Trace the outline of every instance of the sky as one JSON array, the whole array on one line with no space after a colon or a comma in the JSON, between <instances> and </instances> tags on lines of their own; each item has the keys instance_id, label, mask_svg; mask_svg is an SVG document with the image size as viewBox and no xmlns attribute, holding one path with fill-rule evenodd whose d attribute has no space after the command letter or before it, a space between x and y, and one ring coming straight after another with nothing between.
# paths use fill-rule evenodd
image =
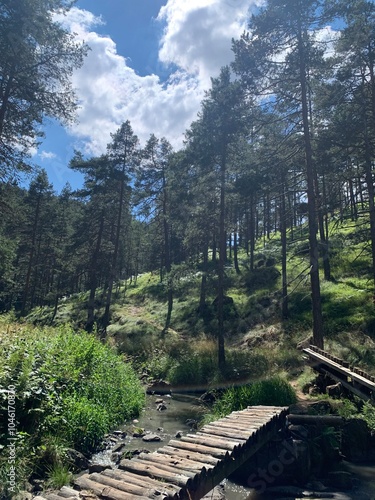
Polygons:
<instances>
[{"instance_id":1,"label":"sky","mask_svg":"<svg viewBox=\"0 0 375 500\"><path fill-rule=\"evenodd\" d=\"M79 104L75 123L65 128L50 120L46 120L44 140L33 156L33 163L46 169L50 180L58 193L68 181L74 189L82 184L81 176L67 168L75 149L80 150L88 157L104 153L113 133L128 119L143 146L153 132L158 138L166 137L176 150L182 146L184 133L196 118L205 92L211 86L211 77L217 77L221 67L232 62L231 39L239 37L246 28L247 14L261 4L261 0L78 0L67 16L59 19L67 29L71 30L79 41L85 41L91 48L82 67L73 73L73 83Z\"/></svg>"}]
</instances>

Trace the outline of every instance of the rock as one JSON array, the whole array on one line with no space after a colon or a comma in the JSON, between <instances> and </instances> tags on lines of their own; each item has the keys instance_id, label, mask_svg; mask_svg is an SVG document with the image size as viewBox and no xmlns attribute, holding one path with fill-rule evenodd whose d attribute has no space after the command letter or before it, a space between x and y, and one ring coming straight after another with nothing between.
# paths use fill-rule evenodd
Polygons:
<instances>
[{"instance_id":1,"label":"rock","mask_svg":"<svg viewBox=\"0 0 375 500\"><path fill-rule=\"evenodd\" d=\"M124 448L126 447L126 443L125 441L121 441L113 447L112 452L114 453L119 452L123 452Z\"/></svg>"},{"instance_id":2,"label":"rock","mask_svg":"<svg viewBox=\"0 0 375 500\"><path fill-rule=\"evenodd\" d=\"M66 450L66 455L68 460L73 467L74 471L81 471L87 469L89 466L89 461L83 454L76 450L70 448Z\"/></svg>"},{"instance_id":3,"label":"rock","mask_svg":"<svg viewBox=\"0 0 375 500\"><path fill-rule=\"evenodd\" d=\"M112 433L112 434L118 438L123 439L127 436L127 432L126 431L118 430L117 430Z\"/></svg>"},{"instance_id":4,"label":"rock","mask_svg":"<svg viewBox=\"0 0 375 500\"><path fill-rule=\"evenodd\" d=\"M161 441L161 437L159 435L151 433L147 433L149 434L144 435L142 439L143 441L148 442L156 442Z\"/></svg>"},{"instance_id":5,"label":"rock","mask_svg":"<svg viewBox=\"0 0 375 500\"><path fill-rule=\"evenodd\" d=\"M133 431L132 436L138 438L142 438L145 434L145 430L142 428L134 428Z\"/></svg>"},{"instance_id":6,"label":"rock","mask_svg":"<svg viewBox=\"0 0 375 500\"><path fill-rule=\"evenodd\" d=\"M158 380L160 381L155 381L150 384L146 390L147 395L148 394L169 394L171 391L171 384L162 380Z\"/></svg>"},{"instance_id":7,"label":"rock","mask_svg":"<svg viewBox=\"0 0 375 500\"><path fill-rule=\"evenodd\" d=\"M167 409L167 407L163 401L162 403L158 404L157 409L157 411L163 411Z\"/></svg>"},{"instance_id":8,"label":"rock","mask_svg":"<svg viewBox=\"0 0 375 500\"><path fill-rule=\"evenodd\" d=\"M343 427L342 434L342 440L341 451L347 460L355 462L363 461L367 460L370 441L370 433L366 422L360 419L348 419Z\"/></svg>"},{"instance_id":9,"label":"rock","mask_svg":"<svg viewBox=\"0 0 375 500\"><path fill-rule=\"evenodd\" d=\"M90 464L89 469L89 473L100 473L104 471L105 470L113 468L110 466L112 465L94 464Z\"/></svg>"},{"instance_id":10,"label":"rock","mask_svg":"<svg viewBox=\"0 0 375 500\"><path fill-rule=\"evenodd\" d=\"M344 471L332 471L328 473L328 477L329 485L333 488L337 488L340 490L347 490L352 489L353 485L353 477L351 473Z\"/></svg>"},{"instance_id":11,"label":"rock","mask_svg":"<svg viewBox=\"0 0 375 500\"><path fill-rule=\"evenodd\" d=\"M308 394L311 396L316 396L320 394L320 390L319 390L318 386L314 385L311 385L308 389Z\"/></svg>"},{"instance_id":12,"label":"rock","mask_svg":"<svg viewBox=\"0 0 375 500\"><path fill-rule=\"evenodd\" d=\"M341 396L342 392L342 386L341 382L339 382L336 384L330 385L326 387L326 392L330 397L334 398L338 398Z\"/></svg>"},{"instance_id":13,"label":"rock","mask_svg":"<svg viewBox=\"0 0 375 500\"><path fill-rule=\"evenodd\" d=\"M175 438L181 438L183 434L183 431L177 431L175 435Z\"/></svg>"},{"instance_id":14,"label":"rock","mask_svg":"<svg viewBox=\"0 0 375 500\"><path fill-rule=\"evenodd\" d=\"M187 419L185 422L186 425L193 429L197 429L197 421L194 419Z\"/></svg>"},{"instance_id":15,"label":"rock","mask_svg":"<svg viewBox=\"0 0 375 500\"><path fill-rule=\"evenodd\" d=\"M155 400L155 404L160 404L164 403L163 399L162 398L158 398Z\"/></svg>"},{"instance_id":16,"label":"rock","mask_svg":"<svg viewBox=\"0 0 375 500\"><path fill-rule=\"evenodd\" d=\"M12 500L31 500L33 499L33 495L29 492L25 491L20 491L18 494L12 497Z\"/></svg>"}]
</instances>

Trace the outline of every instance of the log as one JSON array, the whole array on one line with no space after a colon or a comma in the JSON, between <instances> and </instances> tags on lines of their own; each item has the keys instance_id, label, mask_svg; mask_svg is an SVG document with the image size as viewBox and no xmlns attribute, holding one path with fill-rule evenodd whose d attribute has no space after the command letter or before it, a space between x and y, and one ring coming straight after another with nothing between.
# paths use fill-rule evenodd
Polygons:
<instances>
[{"instance_id":1,"label":"log","mask_svg":"<svg viewBox=\"0 0 375 500\"><path fill-rule=\"evenodd\" d=\"M207 438L220 439L221 439L226 442L230 443L242 445L247 442L247 439L241 438L232 438L226 437L220 438L220 436L210 435L209 433L205 432L198 431L194 434L187 434L187 436L192 436L196 435L199 436L203 436Z\"/></svg>"},{"instance_id":2,"label":"log","mask_svg":"<svg viewBox=\"0 0 375 500\"><path fill-rule=\"evenodd\" d=\"M209 464L204 464L200 462L195 462L189 459L185 458L173 458L167 455L155 452L153 453L141 453L139 456L140 459L152 462L155 462L166 465L170 467L180 469L198 474L206 475L207 470L215 467Z\"/></svg>"},{"instance_id":3,"label":"log","mask_svg":"<svg viewBox=\"0 0 375 500\"><path fill-rule=\"evenodd\" d=\"M226 451L218 448L202 445L173 440L171 440L168 444L175 447L191 451L210 455L217 458L223 459L230 455L229 454L228 451Z\"/></svg>"},{"instance_id":4,"label":"log","mask_svg":"<svg viewBox=\"0 0 375 500\"><path fill-rule=\"evenodd\" d=\"M168 481L170 483L175 484L183 488L191 488L194 483L193 479L189 476L184 475L177 472L176 471L170 472L155 466L148 463L145 464L134 460L123 459L120 463L119 468L145 476L148 476L152 478L156 478Z\"/></svg>"},{"instance_id":5,"label":"log","mask_svg":"<svg viewBox=\"0 0 375 500\"><path fill-rule=\"evenodd\" d=\"M224 438L216 437L213 436L210 438L203 434L196 435L189 435L181 437L181 441L200 444L212 446L218 448L220 448L231 451L240 447L242 443L235 442L231 442Z\"/></svg>"},{"instance_id":6,"label":"log","mask_svg":"<svg viewBox=\"0 0 375 500\"><path fill-rule=\"evenodd\" d=\"M172 457L179 457L184 458L191 459L198 462L202 462L204 464L210 464L214 466L220 463L220 459L214 457L209 455L184 449L181 449L169 446L165 446L159 449L158 448L158 453L166 454Z\"/></svg>"},{"instance_id":7,"label":"log","mask_svg":"<svg viewBox=\"0 0 375 500\"><path fill-rule=\"evenodd\" d=\"M82 489L87 489L92 491L95 495L111 500L125 500L134 499L134 495L109 487L99 484L94 481L90 480L89 473L79 477L75 481L75 485ZM146 499L147 497L142 496L138 499Z\"/></svg>"},{"instance_id":8,"label":"log","mask_svg":"<svg viewBox=\"0 0 375 500\"><path fill-rule=\"evenodd\" d=\"M123 470L115 469L107 469L100 474L129 483L143 487L148 487L153 488L161 494L167 495L169 498L174 499L178 497L181 490L181 488L175 484L163 482L157 480L146 476L144 476Z\"/></svg>"},{"instance_id":9,"label":"log","mask_svg":"<svg viewBox=\"0 0 375 500\"><path fill-rule=\"evenodd\" d=\"M129 483L103 475L99 473L95 473L90 475L90 479L101 485L108 486L118 490L123 491L130 494L140 496L149 497L155 494L155 489L146 486L142 487L143 486L136 485Z\"/></svg>"},{"instance_id":10,"label":"log","mask_svg":"<svg viewBox=\"0 0 375 500\"><path fill-rule=\"evenodd\" d=\"M220 426L212 425L205 425L201 430L201 432L208 432L212 434L227 437L234 439L237 437L247 440L253 435L255 429L251 429L249 432L241 430L236 431L233 427Z\"/></svg>"}]
</instances>

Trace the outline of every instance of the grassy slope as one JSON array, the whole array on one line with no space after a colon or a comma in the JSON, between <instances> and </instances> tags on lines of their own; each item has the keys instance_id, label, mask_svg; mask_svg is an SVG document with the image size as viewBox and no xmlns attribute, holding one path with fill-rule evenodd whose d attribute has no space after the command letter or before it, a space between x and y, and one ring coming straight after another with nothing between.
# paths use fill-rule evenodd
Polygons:
<instances>
[{"instance_id":1,"label":"grassy slope","mask_svg":"<svg viewBox=\"0 0 375 500\"><path fill-rule=\"evenodd\" d=\"M237 276L229 260L226 273L227 295L233 298L233 306L228 306L226 323L229 366L226 378L258 377L265 373L279 373L283 371L296 375L302 365L301 355L296 349L297 343L311 335L311 309L306 236L302 230L295 241L289 243L288 273L290 318L282 323L280 317L280 243L277 233L257 247L256 270L251 274L247 266L248 258L244 252L240 256L241 274ZM171 328L166 335L162 334L166 310L166 290L156 274L145 274L139 277L136 283L120 285L112 311L112 321L108 330L109 342L118 346L121 352L127 354L152 376L170 378L176 382L184 379L177 366L192 364L193 368L185 376L195 375L194 383L199 383L197 372L207 372L207 377L202 373L200 382L216 381L215 310L215 273L209 275L209 292L207 313L203 319L196 313L199 297L200 275L196 268L185 268L176 271L174 307ZM370 248L365 238L367 227L363 221L339 223L330 224L330 251L333 280L329 282L322 280L322 301L327 349L369 371L375 371L375 310L372 299L372 284L370 280ZM81 294L60 304L55 322L73 321L77 324L84 324L86 294ZM34 310L28 319L49 321L51 310Z\"/></svg>"}]
</instances>

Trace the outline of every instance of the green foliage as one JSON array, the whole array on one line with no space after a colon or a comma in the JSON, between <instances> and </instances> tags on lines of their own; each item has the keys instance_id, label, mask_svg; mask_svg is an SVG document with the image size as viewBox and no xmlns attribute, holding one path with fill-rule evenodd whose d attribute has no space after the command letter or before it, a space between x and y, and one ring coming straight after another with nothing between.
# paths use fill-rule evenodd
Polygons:
<instances>
[{"instance_id":1,"label":"green foliage","mask_svg":"<svg viewBox=\"0 0 375 500\"><path fill-rule=\"evenodd\" d=\"M363 405L362 412L362 416L364 420L365 420L369 427L372 431L375 431L375 407L372 403L368 402L367 402Z\"/></svg>"},{"instance_id":2,"label":"green foliage","mask_svg":"<svg viewBox=\"0 0 375 500\"><path fill-rule=\"evenodd\" d=\"M297 399L295 391L291 385L284 379L276 376L269 379L259 381L252 384L237 387L233 387L225 391L222 397L214 403L211 414L207 417L210 419L222 418L232 412L244 409L248 406L257 405L264 405L287 406L296 402Z\"/></svg>"},{"instance_id":3,"label":"green foliage","mask_svg":"<svg viewBox=\"0 0 375 500\"><path fill-rule=\"evenodd\" d=\"M66 326L55 329L42 329L0 323L1 362L0 367L0 386L5 389L12 385L15 389L15 408L18 436L23 435L24 450L37 450L34 462L43 469L47 463L60 464L65 447L73 447L85 453L93 451L104 435L114 426L138 414L144 403L144 393L132 368L128 365L110 349L85 332L76 333L70 328ZM7 392L0 393L0 444L6 444L7 434ZM56 440L51 440L52 434Z\"/></svg>"},{"instance_id":4,"label":"green foliage","mask_svg":"<svg viewBox=\"0 0 375 500\"><path fill-rule=\"evenodd\" d=\"M60 489L65 485L69 484L72 478L72 474L67 466L59 464L55 464L49 468L47 475L47 479L46 486L52 489Z\"/></svg>"}]
</instances>

